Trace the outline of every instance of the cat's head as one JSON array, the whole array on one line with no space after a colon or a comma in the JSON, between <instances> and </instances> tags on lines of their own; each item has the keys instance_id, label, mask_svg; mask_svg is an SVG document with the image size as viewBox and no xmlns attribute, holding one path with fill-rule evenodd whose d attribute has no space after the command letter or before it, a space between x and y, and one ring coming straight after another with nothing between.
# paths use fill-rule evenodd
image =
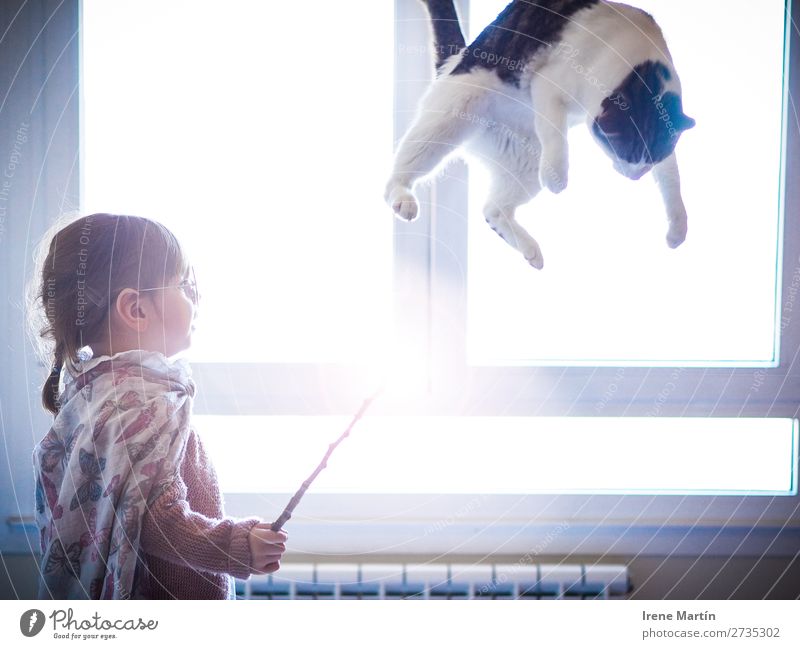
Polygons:
<instances>
[{"instance_id":1,"label":"cat's head","mask_svg":"<svg viewBox=\"0 0 800 649\"><path fill-rule=\"evenodd\" d=\"M664 63L648 61L635 67L620 85L602 102L600 114L595 118L591 126L592 135L613 162L616 171L635 181L672 153L682 132L693 127L696 121L683 113L681 97L678 93L665 89L666 82L670 81L672 75Z\"/></svg>"}]
</instances>

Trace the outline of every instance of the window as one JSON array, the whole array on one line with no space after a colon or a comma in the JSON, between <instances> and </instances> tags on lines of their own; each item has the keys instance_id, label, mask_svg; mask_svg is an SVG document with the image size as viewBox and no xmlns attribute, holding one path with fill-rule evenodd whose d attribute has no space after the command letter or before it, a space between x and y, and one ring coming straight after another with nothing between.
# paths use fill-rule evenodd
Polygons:
<instances>
[{"instance_id":1,"label":"window","mask_svg":"<svg viewBox=\"0 0 800 649\"><path fill-rule=\"evenodd\" d=\"M570 187L557 197L545 191L518 213L543 248L545 272L531 273L498 237L491 237L480 216L488 185L479 165L470 166L467 354L472 362L482 364L624 365L774 367L778 362L782 233L781 187L784 37L783 0L760 3L758 13L743 2L724 2L724 19L720 3L653 0L634 3L654 16L664 32L683 86L684 108L700 125L682 136L677 151L690 226L687 241L675 251L665 244L666 221L661 198L650 176L635 184L616 173L583 126L570 131ZM741 112L721 98L721 88L734 88L748 78L747 126ZM470 4L480 19L473 34L496 12L496 2L484 0ZM747 57L730 56L739 49L743 34L757 35L758 42ZM709 35L708 24L722 26ZM723 55L728 64L717 66Z\"/></svg>"},{"instance_id":2,"label":"window","mask_svg":"<svg viewBox=\"0 0 800 649\"><path fill-rule=\"evenodd\" d=\"M298 22L298 8L290 3L232 2L222 12L214 2L86 1L83 6L83 210L150 215L165 222L196 255L197 274L204 299L191 358L203 363L332 362L368 358L383 346L391 314L391 219L386 218L380 187L391 159L392 97L392 9L387 3L371 3L359 9L370 31L345 24L333 33L329 27L342 21L339 6L319 2L314 20ZM175 34L180 33L180 48L175 48Z\"/></svg>"},{"instance_id":3,"label":"window","mask_svg":"<svg viewBox=\"0 0 800 649\"><path fill-rule=\"evenodd\" d=\"M336 470L322 472L314 484L315 494L527 494L532 493L645 494L786 495L796 492L797 466L786 459L795 456L798 443L796 422L790 419L708 418L600 418L460 417L367 417L331 461ZM212 455L229 493L292 493L299 485L297 480L311 473L316 456L323 457L333 433L348 426L347 416L231 417L198 416L199 430L226 431L209 439ZM249 453L231 453L227 450L232 439ZM292 452L273 453L270 449L285 449L288 444Z\"/></svg>"},{"instance_id":4,"label":"window","mask_svg":"<svg viewBox=\"0 0 800 649\"><path fill-rule=\"evenodd\" d=\"M545 250L545 271L531 270L485 225L479 211L486 181L477 165L451 164L435 182L418 190L422 217L410 225L396 222L381 200L393 146L408 126L432 73L426 16L419 2L360 3L358 23L334 3L314 4L315 20L298 23L293 5L238 1L219 12L211 2L172 3L84 1L82 20L82 209L152 214L174 229L193 254L203 299L196 343L189 356L201 389L195 405L234 513L265 507L277 513L373 385L374 365L394 346L406 358L419 359L415 398L388 394L342 448L303 504L308 531L329 515L370 521L375 547L397 539L397 527L378 532L385 521L409 521L410 548L434 548L418 526L458 511L461 524L553 522L574 516L588 526L612 519L626 525L681 525L710 517L746 525L791 518L797 491L798 380L790 370L800 342L793 310L800 274L797 225L782 216L799 198L783 187L785 157L798 138L783 119L788 83L783 2L764 2L756 17L743 2L691 4L696 20L683 20L689 1L639 1L662 25L684 85L686 111L699 121L678 146L690 230L684 247L668 250L660 200L652 182L619 179L577 126L571 133L571 187L557 198L542 193L520 213ZM473 36L503 7L503 1L456 2ZM744 74L758 87L743 129L730 93ZM570 474L565 450L599 438L594 467L581 456L583 470ZM651 459L674 438L669 452L691 459L695 472L671 472ZM414 467L449 454L450 463L422 489ZM738 52L744 29L757 43L731 65L720 66L715 51ZM378 435L405 460L389 466L375 457ZM467 440L485 445L490 471L473 466L482 456ZM724 28L697 35L703 24L717 24L724 3ZM282 456L256 462L279 442ZM530 476L516 477L531 455ZM497 548L493 537L475 551Z\"/></svg>"}]
</instances>

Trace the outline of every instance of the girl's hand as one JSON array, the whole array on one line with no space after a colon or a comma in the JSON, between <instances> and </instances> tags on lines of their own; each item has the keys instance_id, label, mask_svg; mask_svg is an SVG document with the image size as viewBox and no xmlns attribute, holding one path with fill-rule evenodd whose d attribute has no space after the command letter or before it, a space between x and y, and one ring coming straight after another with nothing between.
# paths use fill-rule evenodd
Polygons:
<instances>
[{"instance_id":1,"label":"girl's hand","mask_svg":"<svg viewBox=\"0 0 800 649\"><path fill-rule=\"evenodd\" d=\"M280 566L280 560L285 550L285 542L289 537L284 531L274 532L270 529L271 523L259 523L252 527L249 536L249 543L252 559L252 566L253 574L267 574L277 571Z\"/></svg>"}]
</instances>

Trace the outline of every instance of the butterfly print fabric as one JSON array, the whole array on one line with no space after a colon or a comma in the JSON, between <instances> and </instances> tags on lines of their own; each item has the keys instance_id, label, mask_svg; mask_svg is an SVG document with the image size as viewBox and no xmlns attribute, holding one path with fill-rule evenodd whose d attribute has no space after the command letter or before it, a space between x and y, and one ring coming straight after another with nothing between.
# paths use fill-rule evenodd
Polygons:
<instances>
[{"instance_id":1,"label":"butterfly print fabric","mask_svg":"<svg viewBox=\"0 0 800 649\"><path fill-rule=\"evenodd\" d=\"M195 388L188 363L181 359L171 361L158 352L133 350L81 361L74 370L64 369L64 390L60 397L61 408L46 436L35 447L33 457L36 482L36 517L43 556L39 597L59 599L125 599L137 597L137 567L142 518L148 506L176 479L185 449Z\"/></svg>"}]
</instances>

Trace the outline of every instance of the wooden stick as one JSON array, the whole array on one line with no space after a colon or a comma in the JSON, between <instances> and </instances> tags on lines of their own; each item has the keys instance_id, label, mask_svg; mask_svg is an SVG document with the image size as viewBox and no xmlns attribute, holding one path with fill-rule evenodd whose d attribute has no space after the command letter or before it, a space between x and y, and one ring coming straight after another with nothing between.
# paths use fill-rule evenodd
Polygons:
<instances>
[{"instance_id":1,"label":"wooden stick","mask_svg":"<svg viewBox=\"0 0 800 649\"><path fill-rule=\"evenodd\" d=\"M281 514L272 524L270 529L273 531L280 531L285 523L290 519L294 510L311 484L322 470L327 466L327 462L335 448L347 437L354 426L363 416L372 403L382 392L384 388L380 388L371 396L366 399L354 416L346 429L336 441L330 444L322 460L311 475L304 481Z\"/></svg>"}]
</instances>

